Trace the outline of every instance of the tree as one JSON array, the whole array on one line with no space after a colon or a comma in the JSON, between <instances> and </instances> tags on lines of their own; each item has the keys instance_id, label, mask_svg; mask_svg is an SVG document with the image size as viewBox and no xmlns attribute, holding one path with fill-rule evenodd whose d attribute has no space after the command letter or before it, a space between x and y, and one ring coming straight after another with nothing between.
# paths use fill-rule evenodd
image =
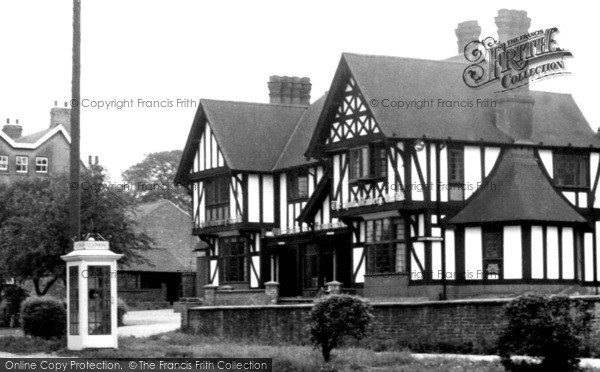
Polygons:
<instances>
[{"instance_id":1,"label":"tree","mask_svg":"<svg viewBox=\"0 0 600 372\"><path fill-rule=\"evenodd\" d=\"M322 354L325 362L329 361L331 355L331 351L336 348L344 336L351 336L359 340L365 337L371 323L372 317L370 304L357 297L348 295L330 295L320 299L313 307L309 315L309 327L311 340L316 347L321 347Z\"/></svg>"},{"instance_id":2,"label":"tree","mask_svg":"<svg viewBox=\"0 0 600 372\"><path fill-rule=\"evenodd\" d=\"M149 237L134 230L136 223L133 219L132 201L116 189L108 187L104 181L106 177L101 167L96 166L93 170L83 172L80 184L71 184L67 175L62 175L45 178L28 178L0 187L0 235L0 271L6 277L12 277L18 282L32 279L37 296L44 296L56 281L65 278L64 261L59 257L70 252L69 211L69 188L79 187L81 192L81 226L83 232L96 232L109 240L113 251L126 254L123 260L143 260L137 251L147 249L151 241Z\"/></svg>"},{"instance_id":3,"label":"tree","mask_svg":"<svg viewBox=\"0 0 600 372\"><path fill-rule=\"evenodd\" d=\"M148 154L143 161L130 167L122 173L123 180L131 185L131 191L137 202L149 202L161 200L170 200L185 211L190 211L190 203L191 201L186 188L174 184L174 180L182 154L182 150L173 150Z\"/></svg>"}]
</instances>

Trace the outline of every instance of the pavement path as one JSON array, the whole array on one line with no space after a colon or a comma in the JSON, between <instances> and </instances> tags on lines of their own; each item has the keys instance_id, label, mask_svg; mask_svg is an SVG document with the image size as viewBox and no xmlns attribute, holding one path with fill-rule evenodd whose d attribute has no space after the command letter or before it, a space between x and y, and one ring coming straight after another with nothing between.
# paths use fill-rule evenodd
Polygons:
<instances>
[{"instance_id":1,"label":"pavement path","mask_svg":"<svg viewBox=\"0 0 600 372\"><path fill-rule=\"evenodd\" d=\"M131 311L126 314L124 320L125 326L118 328L118 335L121 337L131 336L140 337L147 337L156 334L172 331L180 328L181 322L181 313L174 313L172 309L167 309L165 310Z\"/></svg>"},{"instance_id":2,"label":"pavement path","mask_svg":"<svg viewBox=\"0 0 600 372\"><path fill-rule=\"evenodd\" d=\"M474 355L452 354L428 354L416 353L411 355L416 359L446 358L451 359L464 359L472 361L489 361L487 362L499 361L500 357L493 355ZM599 368L600 370L600 359L582 358L580 361L580 367Z\"/></svg>"}]
</instances>

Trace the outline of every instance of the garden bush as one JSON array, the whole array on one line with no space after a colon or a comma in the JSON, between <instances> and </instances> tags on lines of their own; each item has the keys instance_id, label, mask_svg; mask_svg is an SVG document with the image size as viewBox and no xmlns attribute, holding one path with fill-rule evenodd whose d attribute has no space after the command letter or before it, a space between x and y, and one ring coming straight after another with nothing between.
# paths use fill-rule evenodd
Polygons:
<instances>
[{"instance_id":1,"label":"garden bush","mask_svg":"<svg viewBox=\"0 0 600 372\"><path fill-rule=\"evenodd\" d=\"M65 304L61 301L51 297L48 296L44 297L31 297L24 301L21 306L21 320L24 333L28 335L40 337L47 339L62 336L66 334L66 325L67 317Z\"/></svg>"},{"instance_id":2,"label":"garden bush","mask_svg":"<svg viewBox=\"0 0 600 372\"><path fill-rule=\"evenodd\" d=\"M124 326L124 316L128 313L129 309L129 308L125 301L120 298L118 298L117 303L117 310L118 326Z\"/></svg>"},{"instance_id":3,"label":"garden bush","mask_svg":"<svg viewBox=\"0 0 600 372\"><path fill-rule=\"evenodd\" d=\"M511 371L537 370L544 371L568 371L577 370L578 358L584 346L584 340L590 329L593 314L585 302L564 296L524 295L512 301L504 308L509 322L498 339L498 353L506 370ZM538 364L526 362L517 364L511 360L511 355L520 355L538 358L542 362Z\"/></svg>"},{"instance_id":4,"label":"garden bush","mask_svg":"<svg viewBox=\"0 0 600 372\"><path fill-rule=\"evenodd\" d=\"M23 300L28 297L27 291L17 286L9 285L3 289L3 299L0 305L0 327L19 327L19 322L20 307Z\"/></svg>"},{"instance_id":5,"label":"garden bush","mask_svg":"<svg viewBox=\"0 0 600 372\"><path fill-rule=\"evenodd\" d=\"M313 307L309 315L309 329L311 340L315 347L320 347L325 361L329 361L332 349L337 347L344 336L351 336L359 340L365 337L373 317L370 304L357 297L348 295L329 295L318 300Z\"/></svg>"}]
</instances>

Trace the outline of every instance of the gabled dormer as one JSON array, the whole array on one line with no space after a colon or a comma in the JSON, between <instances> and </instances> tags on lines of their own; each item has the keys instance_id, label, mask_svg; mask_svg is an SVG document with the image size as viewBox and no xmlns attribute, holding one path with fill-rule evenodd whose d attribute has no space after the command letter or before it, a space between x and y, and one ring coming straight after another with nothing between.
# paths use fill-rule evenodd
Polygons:
<instances>
[{"instance_id":1,"label":"gabled dormer","mask_svg":"<svg viewBox=\"0 0 600 372\"><path fill-rule=\"evenodd\" d=\"M307 108L299 105L268 104L207 100L202 99L195 118L175 181L186 185L192 194L193 204L194 232L198 234L208 234L245 228L255 229L275 227L276 220L274 202L275 179L271 171L295 126Z\"/></svg>"}]
</instances>

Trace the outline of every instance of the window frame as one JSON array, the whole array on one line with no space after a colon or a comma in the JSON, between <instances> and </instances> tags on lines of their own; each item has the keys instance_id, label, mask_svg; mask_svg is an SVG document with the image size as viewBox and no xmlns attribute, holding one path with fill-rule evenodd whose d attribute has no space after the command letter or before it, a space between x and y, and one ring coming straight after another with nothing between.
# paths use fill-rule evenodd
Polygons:
<instances>
[{"instance_id":1,"label":"window frame","mask_svg":"<svg viewBox=\"0 0 600 372\"><path fill-rule=\"evenodd\" d=\"M228 176L218 176L204 181L205 199L205 221L213 221L228 220L230 217L230 212L229 208L230 204L230 181Z\"/></svg>"},{"instance_id":2,"label":"window frame","mask_svg":"<svg viewBox=\"0 0 600 372\"><path fill-rule=\"evenodd\" d=\"M19 155L15 156L15 171L16 173L25 174L29 173L29 157L24 155ZM19 170L19 166L23 166L24 165L25 167L25 171ZM24 159L26 160L24 164L19 164L19 160L21 160Z\"/></svg>"},{"instance_id":3,"label":"window frame","mask_svg":"<svg viewBox=\"0 0 600 372\"><path fill-rule=\"evenodd\" d=\"M407 229L406 222L402 217L389 217L388 218L374 219L365 221L365 239L366 261L367 275L393 274L407 271L407 238L406 233ZM377 237L378 223L381 227L381 235L379 239ZM385 226L385 221L388 221L388 229L387 234L384 230ZM399 237L398 232L400 228L403 236ZM389 260L383 265L379 264L381 261ZM368 226L372 226L371 230Z\"/></svg>"},{"instance_id":4,"label":"window frame","mask_svg":"<svg viewBox=\"0 0 600 372\"><path fill-rule=\"evenodd\" d=\"M10 168L9 167L9 162L10 160L8 155L0 155L0 173L8 173ZM7 167L4 169L2 169L1 166L4 165ZM2 160L4 157L6 160L4 163Z\"/></svg>"},{"instance_id":5,"label":"window frame","mask_svg":"<svg viewBox=\"0 0 600 372\"><path fill-rule=\"evenodd\" d=\"M387 178L388 174L388 164L387 149L384 143L378 142L356 147L349 149L347 154L349 162L348 173L350 183L351 182L369 181L383 179Z\"/></svg>"},{"instance_id":6,"label":"window frame","mask_svg":"<svg viewBox=\"0 0 600 372\"><path fill-rule=\"evenodd\" d=\"M36 157L35 160L35 172L38 173L43 174L47 174L49 169L49 158L47 157ZM45 160L46 163L43 165L38 164L38 160ZM39 166L44 166L45 168L45 170L43 171L38 169Z\"/></svg>"},{"instance_id":7,"label":"window frame","mask_svg":"<svg viewBox=\"0 0 600 372\"><path fill-rule=\"evenodd\" d=\"M554 151L552 156L553 160L553 180L555 187L569 189L585 190L590 188L590 154L587 152L561 151ZM559 171L567 163L566 170L573 170L573 184L563 183L561 176L565 176ZM577 174L577 171L580 170L582 163L584 174ZM577 184L580 180L584 180L584 184ZM572 167L576 163L578 163L579 168ZM564 161L560 161L562 157ZM565 172L564 168L561 172ZM570 157L571 162L568 161Z\"/></svg>"},{"instance_id":8,"label":"window frame","mask_svg":"<svg viewBox=\"0 0 600 372\"><path fill-rule=\"evenodd\" d=\"M219 262L219 279L221 283L245 283L249 281L249 261L248 257L249 253L249 244L247 239L243 236L238 235L234 236L220 237L218 242ZM237 251L232 254L231 251L233 240L237 248L242 247L242 252ZM234 263L237 270L233 276L232 274L232 263Z\"/></svg>"},{"instance_id":9,"label":"window frame","mask_svg":"<svg viewBox=\"0 0 600 372\"><path fill-rule=\"evenodd\" d=\"M448 188L448 201L465 201L465 182L464 147L460 146L449 146L447 149L447 166ZM453 173L461 173L459 177L453 177ZM454 165L458 166L458 170L455 172Z\"/></svg>"},{"instance_id":10,"label":"window frame","mask_svg":"<svg viewBox=\"0 0 600 372\"><path fill-rule=\"evenodd\" d=\"M309 199L309 190L308 192L309 184L309 173L308 169L304 168L300 168L290 172L286 174L287 182L287 193L289 201L301 201ZM301 182L304 183L305 181L305 187L301 187Z\"/></svg>"},{"instance_id":11,"label":"window frame","mask_svg":"<svg viewBox=\"0 0 600 372\"><path fill-rule=\"evenodd\" d=\"M482 270L483 280L499 280L503 279L503 274L504 270L503 265L503 251L504 245L503 230L503 226L484 226L482 229ZM497 265L498 269L498 274L490 274L487 268L488 265ZM492 244L497 244L496 255L490 255L488 248ZM496 241L493 239L499 239Z\"/></svg>"}]
</instances>

